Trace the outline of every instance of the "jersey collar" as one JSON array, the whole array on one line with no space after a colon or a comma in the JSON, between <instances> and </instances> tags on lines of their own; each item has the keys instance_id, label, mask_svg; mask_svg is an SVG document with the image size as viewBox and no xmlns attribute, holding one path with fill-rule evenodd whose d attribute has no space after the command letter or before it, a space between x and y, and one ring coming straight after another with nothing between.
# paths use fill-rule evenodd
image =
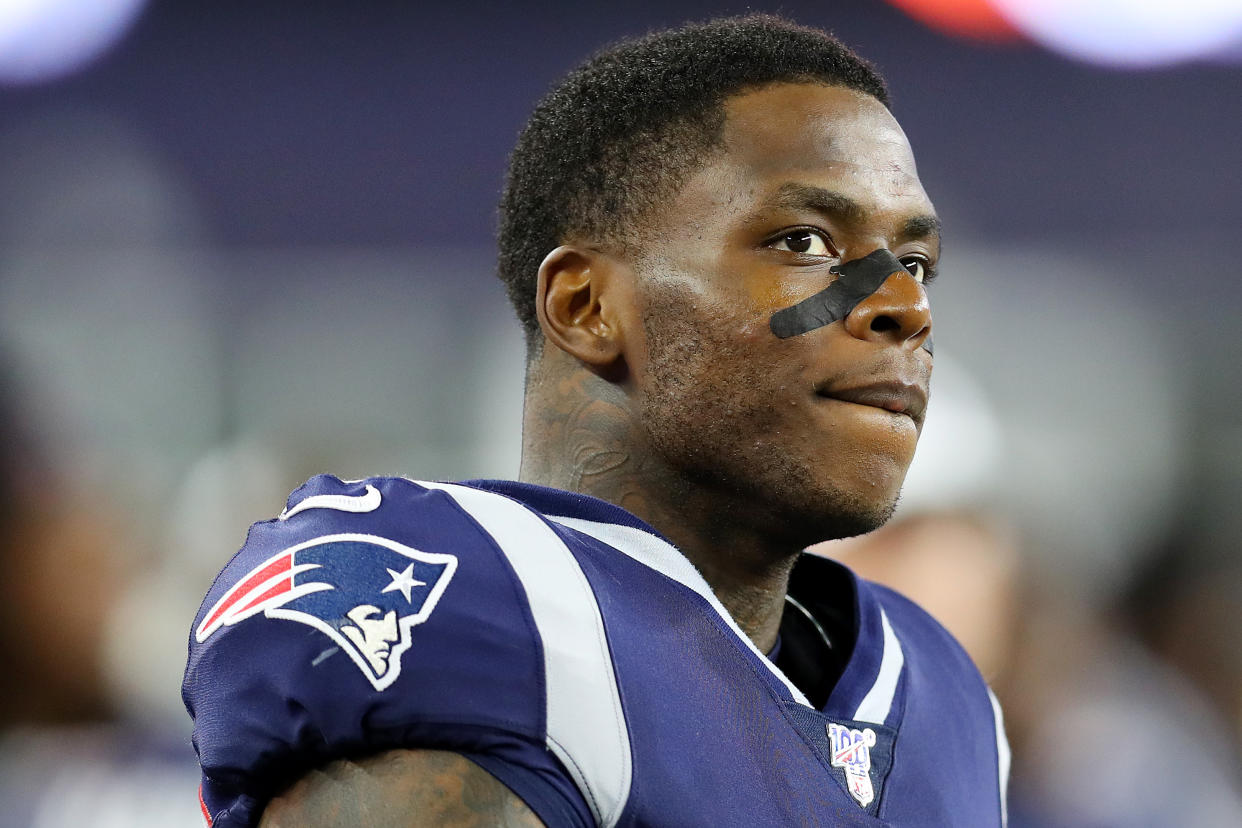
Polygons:
<instances>
[{"instance_id":1,"label":"jersey collar","mask_svg":"<svg viewBox=\"0 0 1242 828\"><path fill-rule=\"evenodd\" d=\"M853 588L839 599L853 602L856 634L849 660L824 709L824 714L852 721L896 726L904 700L904 651L873 586L836 561L806 553L791 574L790 593L807 604L800 596L821 595L824 583L843 583L842 571ZM591 496L533 484L500 480L473 480L465 484L514 498L556 522L587 534L700 594L731 630L739 644L761 662L795 702L810 706L804 695L765 655L761 654L717 599L701 573L662 534L623 508Z\"/></svg>"}]
</instances>

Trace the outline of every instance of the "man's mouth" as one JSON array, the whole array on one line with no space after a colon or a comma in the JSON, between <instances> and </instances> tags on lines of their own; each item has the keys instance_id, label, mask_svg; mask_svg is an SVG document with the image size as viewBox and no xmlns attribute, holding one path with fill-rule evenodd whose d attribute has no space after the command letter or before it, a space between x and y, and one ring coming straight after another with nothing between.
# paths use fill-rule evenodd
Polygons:
<instances>
[{"instance_id":1,"label":"man's mouth","mask_svg":"<svg viewBox=\"0 0 1242 828\"><path fill-rule=\"evenodd\" d=\"M877 408L891 412L908 416L917 423L922 422L927 406L927 394L923 387L917 384L899 381L884 381L846 387L833 387L817 389L818 396Z\"/></svg>"}]
</instances>

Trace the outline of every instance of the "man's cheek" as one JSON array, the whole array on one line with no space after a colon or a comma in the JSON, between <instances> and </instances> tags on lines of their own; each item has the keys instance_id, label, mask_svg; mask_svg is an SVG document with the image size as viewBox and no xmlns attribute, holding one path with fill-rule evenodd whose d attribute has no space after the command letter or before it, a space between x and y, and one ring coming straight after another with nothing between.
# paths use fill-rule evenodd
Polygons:
<instances>
[{"instance_id":1,"label":"man's cheek","mask_svg":"<svg viewBox=\"0 0 1242 828\"><path fill-rule=\"evenodd\" d=\"M757 317L739 325L736 329L735 336L741 342L747 345L757 345L771 338L768 317Z\"/></svg>"},{"instance_id":2,"label":"man's cheek","mask_svg":"<svg viewBox=\"0 0 1242 828\"><path fill-rule=\"evenodd\" d=\"M828 279L836 278L820 271L815 275L808 273L792 277L788 273L765 270L753 275L748 279L739 277L739 284L745 284L745 295L751 307L758 309L763 314L765 327L768 319L776 311L795 305L811 293L823 287Z\"/></svg>"}]
</instances>

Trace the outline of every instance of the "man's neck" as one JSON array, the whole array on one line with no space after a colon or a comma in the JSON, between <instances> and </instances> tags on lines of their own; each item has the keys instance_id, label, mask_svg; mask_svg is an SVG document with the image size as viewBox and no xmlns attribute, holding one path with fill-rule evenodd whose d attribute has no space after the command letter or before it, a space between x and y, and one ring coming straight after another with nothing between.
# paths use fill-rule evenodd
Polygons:
<instances>
[{"instance_id":1,"label":"man's neck","mask_svg":"<svg viewBox=\"0 0 1242 828\"><path fill-rule=\"evenodd\" d=\"M663 533L701 572L725 608L761 651L767 652L775 644L790 572L801 549L785 546L747 520L749 513L741 496L694 484L670 469L657 457L641 434L622 389L583 370L552 379L531 377L524 416L521 480L587 494L622 507Z\"/></svg>"}]
</instances>

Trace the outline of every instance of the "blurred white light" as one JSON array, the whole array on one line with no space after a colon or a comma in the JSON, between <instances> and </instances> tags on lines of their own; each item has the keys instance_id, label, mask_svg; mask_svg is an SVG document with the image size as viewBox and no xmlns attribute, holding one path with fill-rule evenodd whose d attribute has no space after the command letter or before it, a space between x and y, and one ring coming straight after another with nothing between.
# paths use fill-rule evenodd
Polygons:
<instances>
[{"instance_id":1,"label":"blurred white light","mask_svg":"<svg viewBox=\"0 0 1242 828\"><path fill-rule=\"evenodd\" d=\"M1076 58L1122 67L1154 66L1214 55L1237 43L1242 33L1242 0L1048 0L991 0L994 6L1025 34L1049 48Z\"/></svg>"},{"instance_id":2,"label":"blurred white light","mask_svg":"<svg viewBox=\"0 0 1242 828\"><path fill-rule=\"evenodd\" d=\"M79 68L102 53L121 38L145 4L145 0L0 0L0 83L36 83L60 77Z\"/></svg>"},{"instance_id":3,"label":"blurred white light","mask_svg":"<svg viewBox=\"0 0 1242 828\"><path fill-rule=\"evenodd\" d=\"M1213 62L1232 64L1242 64L1242 30L1235 33L1235 38L1231 44L1224 49L1214 53L1210 56Z\"/></svg>"},{"instance_id":4,"label":"blurred white light","mask_svg":"<svg viewBox=\"0 0 1242 828\"><path fill-rule=\"evenodd\" d=\"M915 455L905 479L898 508L898 515L909 515L921 512L979 508L989 505L999 480L1003 431L996 411L983 388L967 368L938 347L933 375L931 399Z\"/></svg>"}]
</instances>

